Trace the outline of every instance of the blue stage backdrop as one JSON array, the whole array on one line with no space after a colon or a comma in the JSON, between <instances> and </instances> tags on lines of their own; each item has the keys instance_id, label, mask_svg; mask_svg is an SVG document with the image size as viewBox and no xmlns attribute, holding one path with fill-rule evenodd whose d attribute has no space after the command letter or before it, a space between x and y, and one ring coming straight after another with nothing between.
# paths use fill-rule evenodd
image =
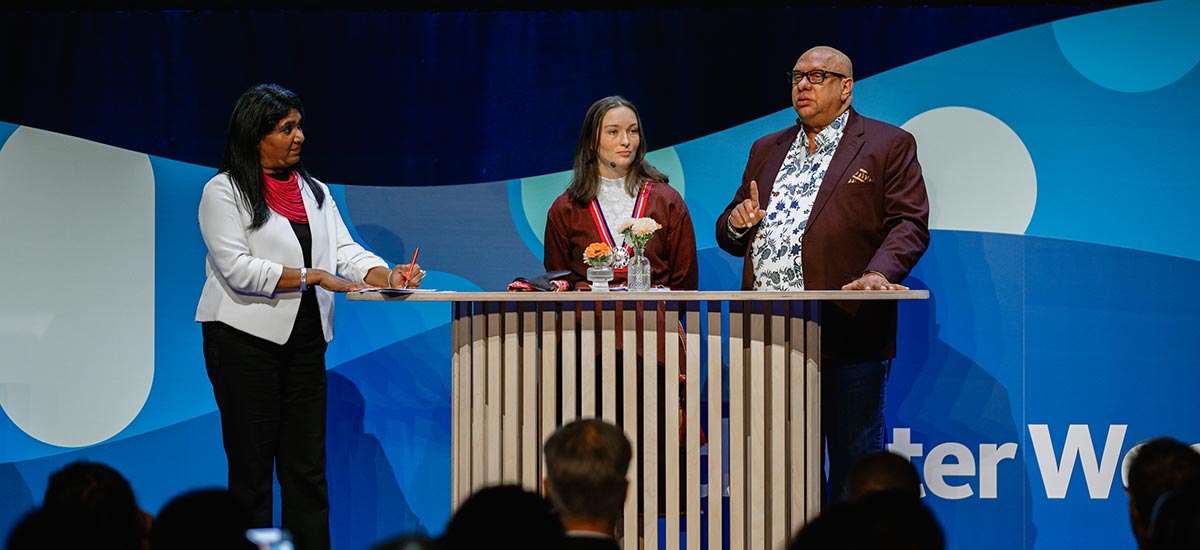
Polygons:
<instances>
[{"instance_id":1,"label":"blue stage backdrop","mask_svg":"<svg viewBox=\"0 0 1200 550\"><path fill-rule=\"evenodd\" d=\"M858 61L854 104L863 114L903 126L916 136L932 202L933 243L907 284L931 290L931 301L902 303L899 354L886 395L890 446L911 457L952 548L1132 548L1121 477L1127 454L1138 442L1160 434L1200 443L1200 364L1191 353L1200 316L1197 175L1200 80L1200 3L1178 0L1092 11L1084 7L869 8L427 13L12 12L0 26L0 90L0 257L5 257L0 314L0 536L42 497L48 474L75 459L111 463L129 477L143 506L152 513L183 490L225 484L225 457L193 312L203 280L205 250L195 221L200 192L219 157L226 117L238 93L253 82L280 81L307 100L307 163L327 181L355 238L391 261L404 261L420 245L429 286L447 290L499 290L514 277L540 273L545 210L565 186L579 121L590 102L608 93L624 93L641 107L653 161L685 197L696 225L703 290L737 288L741 263L716 248L712 227L737 186L752 139L793 123L782 74L806 46L829 42ZM450 512L449 312L443 304L350 303L338 298L335 339L329 350L329 473L335 548L357 549L399 533L441 533Z\"/></svg>"}]
</instances>

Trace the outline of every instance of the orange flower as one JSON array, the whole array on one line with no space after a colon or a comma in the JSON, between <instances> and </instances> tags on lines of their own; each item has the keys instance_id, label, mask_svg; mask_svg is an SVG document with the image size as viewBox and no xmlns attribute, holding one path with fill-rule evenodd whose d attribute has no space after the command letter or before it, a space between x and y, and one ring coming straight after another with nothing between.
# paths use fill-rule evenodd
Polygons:
<instances>
[{"instance_id":1,"label":"orange flower","mask_svg":"<svg viewBox=\"0 0 1200 550\"><path fill-rule=\"evenodd\" d=\"M595 259L607 256L611 254L611 247L602 242L593 242L585 249L585 259Z\"/></svg>"}]
</instances>

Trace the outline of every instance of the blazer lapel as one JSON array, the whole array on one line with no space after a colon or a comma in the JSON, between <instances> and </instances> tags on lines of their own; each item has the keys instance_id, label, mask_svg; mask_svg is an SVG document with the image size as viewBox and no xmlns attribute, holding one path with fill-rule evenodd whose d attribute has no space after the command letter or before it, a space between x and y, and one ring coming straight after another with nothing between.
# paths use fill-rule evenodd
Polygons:
<instances>
[{"instance_id":1,"label":"blazer lapel","mask_svg":"<svg viewBox=\"0 0 1200 550\"><path fill-rule=\"evenodd\" d=\"M760 173L760 177L756 179L760 200L760 208L767 210L769 206L774 184L786 155L800 130L800 126L796 125L789 131L780 136L768 153Z\"/></svg>"},{"instance_id":2,"label":"blazer lapel","mask_svg":"<svg viewBox=\"0 0 1200 550\"><path fill-rule=\"evenodd\" d=\"M840 141L819 189L806 225L805 233L811 228L825 205L835 190L846 178L846 173L865 140L864 136L865 128L859 115L851 108L848 116L847 127Z\"/></svg>"}]
</instances>

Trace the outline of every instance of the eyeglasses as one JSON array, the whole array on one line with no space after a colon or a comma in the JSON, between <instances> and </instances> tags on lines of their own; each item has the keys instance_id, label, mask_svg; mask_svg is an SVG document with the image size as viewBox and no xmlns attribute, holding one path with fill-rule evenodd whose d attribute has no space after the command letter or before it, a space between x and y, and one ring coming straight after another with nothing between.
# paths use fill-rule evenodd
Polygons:
<instances>
[{"instance_id":1,"label":"eyeglasses","mask_svg":"<svg viewBox=\"0 0 1200 550\"><path fill-rule=\"evenodd\" d=\"M822 70L814 70L806 72L802 71L791 70L786 72L789 83L793 87L798 85L806 78L812 85L820 85L830 76L841 78L846 78L846 75L830 71Z\"/></svg>"}]
</instances>

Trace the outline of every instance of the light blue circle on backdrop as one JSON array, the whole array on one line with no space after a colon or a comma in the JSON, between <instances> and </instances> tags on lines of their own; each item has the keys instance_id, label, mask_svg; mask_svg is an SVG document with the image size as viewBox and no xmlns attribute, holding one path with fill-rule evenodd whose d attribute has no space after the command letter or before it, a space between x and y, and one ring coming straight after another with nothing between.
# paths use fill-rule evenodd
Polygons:
<instances>
[{"instance_id":1,"label":"light blue circle on backdrop","mask_svg":"<svg viewBox=\"0 0 1200 550\"><path fill-rule=\"evenodd\" d=\"M1121 92L1145 92L1159 89L1174 83L1192 70L1200 59L1200 34L1195 31L1196 24L1200 22L1200 2L1193 0L1169 0L1109 10L1061 20L1052 23L1055 38L1065 58L1081 75L1102 87Z\"/></svg>"}]
</instances>

